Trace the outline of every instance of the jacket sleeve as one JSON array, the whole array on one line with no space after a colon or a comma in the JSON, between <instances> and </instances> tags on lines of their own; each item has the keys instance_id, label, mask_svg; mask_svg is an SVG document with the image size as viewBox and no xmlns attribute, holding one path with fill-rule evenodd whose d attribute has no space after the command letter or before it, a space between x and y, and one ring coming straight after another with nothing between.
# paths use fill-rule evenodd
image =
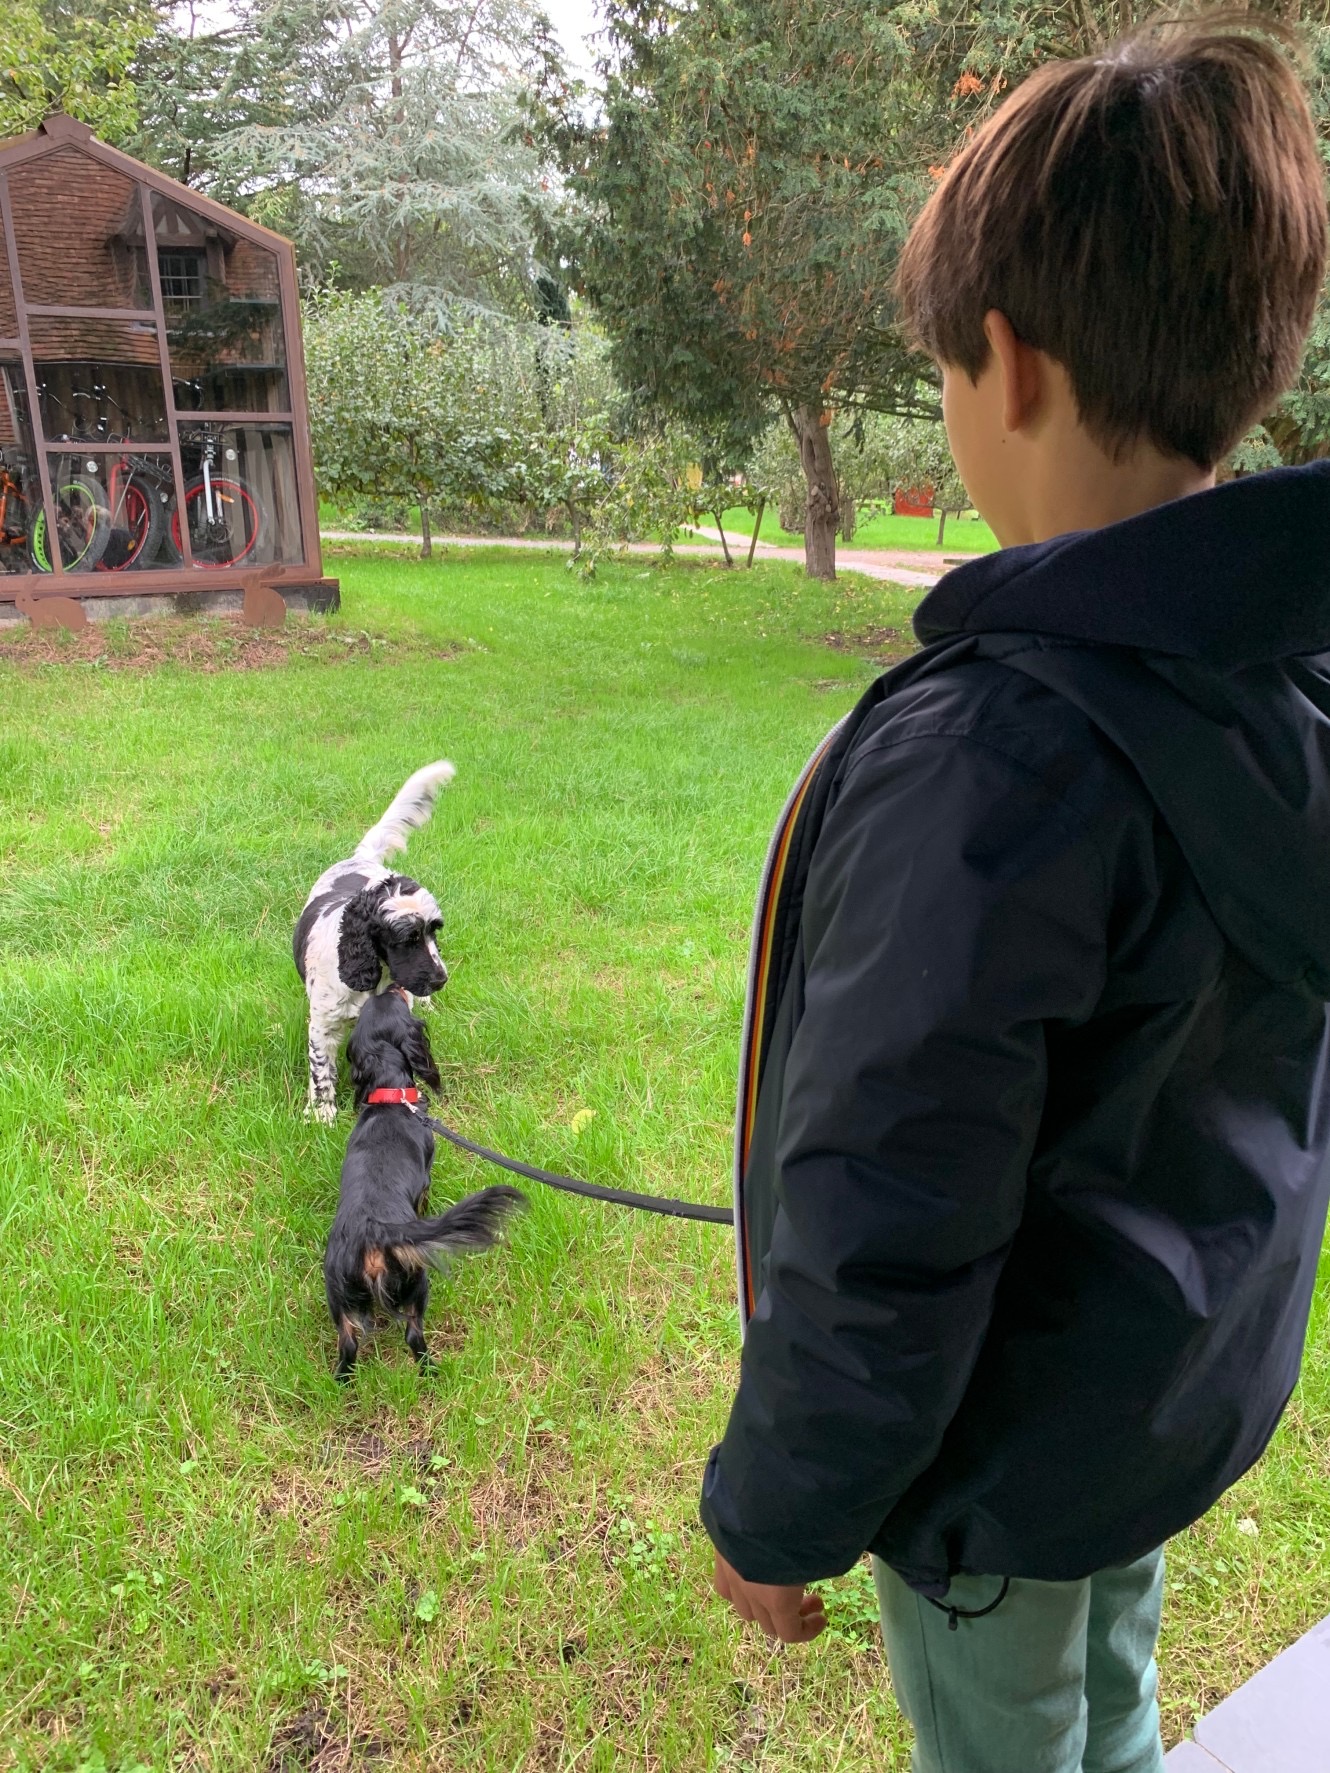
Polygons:
<instances>
[{"instance_id":1,"label":"jacket sleeve","mask_svg":"<svg viewBox=\"0 0 1330 1773\"><path fill-rule=\"evenodd\" d=\"M909 1484L930 1464L965 1390L990 1321L996 1284L1022 1216L1027 1171L1039 1132L1046 1085L1045 1026L1088 1017L1104 985L1105 863L1085 825L1027 767L972 737L924 736L883 745L855 760L818 838L802 915L804 1002L788 1056L776 1133L776 1214L766 1274L742 1351L740 1382L724 1438L707 1465L701 1515L715 1546L747 1580L790 1584L841 1574L864 1552Z\"/></svg>"}]
</instances>

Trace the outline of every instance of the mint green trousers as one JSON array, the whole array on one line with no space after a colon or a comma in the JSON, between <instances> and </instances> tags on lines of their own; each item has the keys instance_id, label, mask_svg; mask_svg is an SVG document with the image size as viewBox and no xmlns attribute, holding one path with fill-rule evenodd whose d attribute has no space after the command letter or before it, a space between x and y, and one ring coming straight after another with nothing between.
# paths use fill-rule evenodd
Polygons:
<instances>
[{"instance_id":1,"label":"mint green trousers","mask_svg":"<svg viewBox=\"0 0 1330 1773\"><path fill-rule=\"evenodd\" d=\"M1160 1623L1163 1583L1163 1550L1075 1583L1014 1580L1000 1605L984 1618L958 1618L956 1631L949 1629L948 1615L917 1594L876 1557L873 1562L887 1656L897 1701L916 1732L913 1773L1163 1773L1154 1654ZM946 1595L946 1605L974 1612L992 1602L1002 1585L996 1577L958 1577Z\"/></svg>"}]
</instances>

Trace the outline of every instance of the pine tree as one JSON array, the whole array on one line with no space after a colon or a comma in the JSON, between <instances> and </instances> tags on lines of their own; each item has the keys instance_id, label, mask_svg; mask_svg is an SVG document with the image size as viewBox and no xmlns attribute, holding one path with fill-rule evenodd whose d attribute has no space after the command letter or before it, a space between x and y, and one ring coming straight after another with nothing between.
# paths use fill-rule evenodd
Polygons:
<instances>
[{"instance_id":1,"label":"pine tree","mask_svg":"<svg viewBox=\"0 0 1330 1773\"><path fill-rule=\"evenodd\" d=\"M442 0L258 0L224 31L157 41L143 60L144 142L156 140L158 164L293 238L308 275L357 287L383 287L419 306L464 300L480 306L520 306L533 301L537 232L553 198L534 143L522 124L529 93L560 77L550 26L527 0L475 0L455 7Z\"/></svg>"}]
</instances>

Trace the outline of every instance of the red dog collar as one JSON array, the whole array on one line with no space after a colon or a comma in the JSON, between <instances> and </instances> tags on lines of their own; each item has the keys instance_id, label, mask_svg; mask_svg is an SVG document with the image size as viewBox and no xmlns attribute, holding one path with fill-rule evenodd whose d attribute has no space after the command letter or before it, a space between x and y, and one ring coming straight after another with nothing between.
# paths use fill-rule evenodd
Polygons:
<instances>
[{"instance_id":1,"label":"red dog collar","mask_svg":"<svg viewBox=\"0 0 1330 1773\"><path fill-rule=\"evenodd\" d=\"M393 1104L402 1105L414 1105L420 1101L420 1093L415 1087L410 1088L381 1088L371 1091L366 1098L367 1105Z\"/></svg>"}]
</instances>

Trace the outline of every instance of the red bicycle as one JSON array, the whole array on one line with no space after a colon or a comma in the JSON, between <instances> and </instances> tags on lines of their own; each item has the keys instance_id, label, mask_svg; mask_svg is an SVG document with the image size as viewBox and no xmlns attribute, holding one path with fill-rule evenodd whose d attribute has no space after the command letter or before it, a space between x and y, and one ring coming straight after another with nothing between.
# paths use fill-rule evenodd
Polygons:
<instances>
[{"instance_id":1,"label":"red bicycle","mask_svg":"<svg viewBox=\"0 0 1330 1773\"><path fill-rule=\"evenodd\" d=\"M223 568L238 565L254 555L267 535L268 518L256 494L236 472L214 473L220 454L228 466L237 459L234 447L222 451L220 435L214 427L203 427L190 435L189 442L199 450L199 472L185 484L184 507L192 558L196 567ZM178 561L183 558L180 511L171 510L165 549Z\"/></svg>"},{"instance_id":2,"label":"red bicycle","mask_svg":"<svg viewBox=\"0 0 1330 1773\"><path fill-rule=\"evenodd\" d=\"M174 481L168 457L130 453L127 447L125 455L103 458L106 485L98 488L107 511L104 546L95 562L95 571L127 571L148 566L156 555L166 531L168 509L174 496ZM73 443L93 441L130 444L129 416L102 384L89 390L73 389L72 401L98 405L98 417L93 428L79 422L79 414L65 409L73 424L62 440ZM121 435L112 435L104 409L107 404L116 407L127 426ZM64 406L45 387L42 394L52 406ZM87 463L89 474L96 472L98 464Z\"/></svg>"},{"instance_id":3,"label":"red bicycle","mask_svg":"<svg viewBox=\"0 0 1330 1773\"><path fill-rule=\"evenodd\" d=\"M118 571L149 567L158 553L167 528L169 509L174 497L174 478L169 457L153 454L133 454L127 449L125 454L107 460L106 488L111 514L111 537L97 570ZM131 417L104 385L96 385L92 396L101 404L115 406L125 424L121 435L111 436L104 416L99 417L98 430L111 442L131 443Z\"/></svg>"}]
</instances>

